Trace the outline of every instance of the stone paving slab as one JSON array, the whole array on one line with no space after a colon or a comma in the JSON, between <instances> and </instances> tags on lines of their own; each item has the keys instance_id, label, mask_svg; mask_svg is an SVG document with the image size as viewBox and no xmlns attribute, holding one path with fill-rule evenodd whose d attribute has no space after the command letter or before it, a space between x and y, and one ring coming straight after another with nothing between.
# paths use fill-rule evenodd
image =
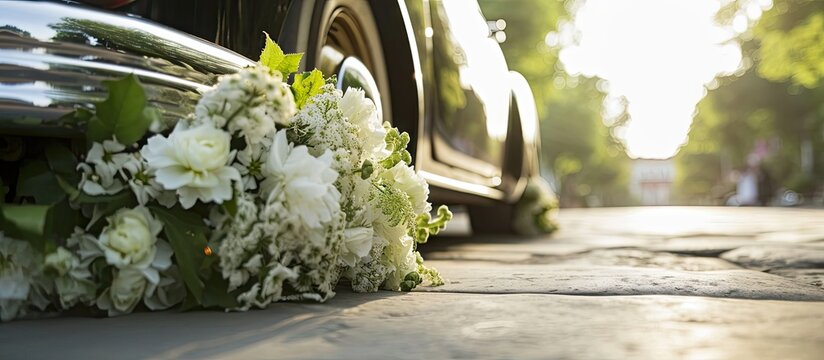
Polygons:
<instances>
[{"instance_id":1,"label":"stone paving slab","mask_svg":"<svg viewBox=\"0 0 824 360\"><path fill-rule=\"evenodd\" d=\"M9 360L62 358L105 359L387 359L497 358L502 359L671 359L743 359L768 358L820 359L824 349L824 303L743 300L664 296L603 297L526 294L476 296L472 294L379 292L375 294L342 293L327 304L276 304L265 310L242 313L201 312L181 313L140 313L112 319L66 318L14 322L0 326L0 358Z\"/></svg>"},{"instance_id":2,"label":"stone paving slab","mask_svg":"<svg viewBox=\"0 0 824 360\"><path fill-rule=\"evenodd\" d=\"M721 254L720 258L751 268L763 269L780 268L824 268L824 247L797 245L792 246L782 245L747 245Z\"/></svg>"},{"instance_id":3,"label":"stone paving slab","mask_svg":"<svg viewBox=\"0 0 824 360\"><path fill-rule=\"evenodd\" d=\"M501 264L480 262L432 261L428 264L438 269L447 280L447 284L439 287L423 287L415 290L425 292L477 293L524 293L586 295L664 295L697 296L750 299L813 301L824 301L824 290L779 276L750 270L694 271L682 271L648 268L608 266L526 265Z\"/></svg>"}]
</instances>

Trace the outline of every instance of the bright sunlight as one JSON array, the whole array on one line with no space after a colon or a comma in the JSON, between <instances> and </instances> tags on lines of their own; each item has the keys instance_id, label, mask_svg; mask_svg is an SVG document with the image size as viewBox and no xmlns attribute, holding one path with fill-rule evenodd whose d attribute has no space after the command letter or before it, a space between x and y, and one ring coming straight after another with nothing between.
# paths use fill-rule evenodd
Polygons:
<instances>
[{"instance_id":1,"label":"bright sunlight","mask_svg":"<svg viewBox=\"0 0 824 360\"><path fill-rule=\"evenodd\" d=\"M742 59L740 46L731 38L746 30L747 19L736 20L731 27L721 27L713 19L722 5L729 2L724 0L588 0L578 9L573 23L561 30L559 39L546 39L562 44L560 60L571 75L597 76L608 81L608 103L624 97L628 103L627 111L630 119L627 125L619 130L618 135L626 144L629 155L635 158L667 158L673 156L685 141L693 117L695 106L706 93L706 87L712 87L716 76L733 73L740 68ZM752 1L752 9L748 9L747 17L756 18L773 4L769 1Z\"/></svg>"}]
</instances>

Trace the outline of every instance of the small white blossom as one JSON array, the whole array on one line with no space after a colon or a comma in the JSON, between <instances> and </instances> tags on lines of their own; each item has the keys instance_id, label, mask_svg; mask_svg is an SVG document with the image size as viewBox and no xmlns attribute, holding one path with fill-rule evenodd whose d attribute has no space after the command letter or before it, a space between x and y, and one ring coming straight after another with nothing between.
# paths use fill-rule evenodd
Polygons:
<instances>
[{"instance_id":1,"label":"small white blossom","mask_svg":"<svg viewBox=\"0 0 824 360\"><path fill-rule=\"evenodd\" d=\"M232 155L230 148L230 134L209 125L204 125L188 128L181 122L167 138L157 134L150 139L140 152L155 173L155 179L168 190L176 190L182 206L187 209L192 207L196 201L221 203L232 198L232 181L240 181L240 175L237 170L229 165Z\"/></svg>"},{"instance_id":2,"label":"small white blossom","mask_svg":"<svg viewBox=\"0 0 824 360\"><path fill-rule=\"evenodd\" d=\"M123 165L123 169L128 173L127 177L124 173L124 178L128 178L128 185L134 194L140 205L145 205L155 198L162 205L168 208L174 206L177 200L173 193L164 189L163 187L155 178L153 170L149 168L145 161L139 153L134 153L127 162Z\"/></svg>"},{"instance_id":3,"label":"small white blossom","mask_svg":"<svg viewBox=\"0 0 824 360\"><path fill-rule=\"evenodd\" d=\"M227 128L232 134L239 133L253 144L261 142L265 136L269 135L275 131L275 124L286 124L288 120L296 111L293 95L287 85L283 82L280 72L270 73L266 67L248 67L234 74L223 76L215 88L205 93L198 103L195 109L195 124L209 123L218 128Z\"/></svg>"},{"instance_id":4,"label":"small white blossom","mask_svg":"<svg viewBox=\"0 0 824 360\"><path fill-rule=\"evenodd\" d=\"M267 149L261 142L256 144L249 144L242 150L237 153L236 162L231 165L237 169L241 176L244 191L245 190L254 190L258 188L258 182L263 179L263 167L266 161Z\"/></svg>"}]
</instances>

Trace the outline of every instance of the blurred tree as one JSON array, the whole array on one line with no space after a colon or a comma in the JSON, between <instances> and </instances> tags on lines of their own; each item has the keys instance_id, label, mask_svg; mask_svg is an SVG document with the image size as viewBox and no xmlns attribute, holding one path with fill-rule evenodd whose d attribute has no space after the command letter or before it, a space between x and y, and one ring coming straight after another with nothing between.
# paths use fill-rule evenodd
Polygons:
<instances>
[{"instance_id":1,"label":"blurred tree","mask_svg":"<svg viewBox=\"0 0 824 360\"><path fill-rule=\"evenodd\" d=\"M734 190L730 173L745 166L749 155L758 152L758 147L767 148L762 161L762 169L778 186L804 193L811 193L821 186L824 174L824 121L823 91L820 85L824 74L824 0L774 0L773 6L746 32L739 36L747 66L737 76L719 79L719 87L709 92L699 105L689 136L689 140L676 157L678 169L677 189L683 202L701 202L712 198L719 200ZM752 0L740 0L729 4L719 12L719 20L725 24L743 11Z\"/></svg>"},{"instance_id":2,"label":"blurred tree","mask_svg":"<svg viewBox=\"0 0 824 360\"><path fill-rule=\"evenodd\" d=\"M612 129L603 124L603 104L605 95L597 86L600 79L592 78L571 77L564 72L558 61L558 48L547 45L547 35L557 31L559 26L570 18L569 10L564 0L479 0L480 5L486 18L490 20L504 19L507 24L506 28L507 40L501 45L510 68L523 74L533 89L541 122L542 144L542 166L551 169L555 189L559 194L561 206L623 205L629 202L628 187L629 160L620 142L614 138Z\"/></svg>"}]
</instances>

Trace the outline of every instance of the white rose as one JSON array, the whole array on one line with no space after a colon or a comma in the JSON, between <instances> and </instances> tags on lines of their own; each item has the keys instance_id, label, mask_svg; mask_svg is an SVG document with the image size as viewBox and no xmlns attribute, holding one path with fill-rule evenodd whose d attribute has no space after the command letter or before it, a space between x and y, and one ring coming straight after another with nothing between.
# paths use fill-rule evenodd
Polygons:
<instances>
[{"instance_id":1,"label":"white rose","mask_svg":"<svg viewBox=\"0 0 824 360\"><path fill-rule=\"evenodd\" d=\"M147 282L143 275L137 269L126 268L118 271L113 280L110 288L105 291L97 300L97 304L100 309L108 311L109 316L113 316L130 313L144 296L147 288Z\"/></svg>"},{"instance_id":2,"label":"white rose","mask_svg":"<svg viewBox=\"0 0 824 360\"><path fill-rule=\"evenodd\" d=\"M103 251L108 263L119 268L130 267L140 269L149 267L154 260L157 249L157 236L162 229L162 224L155 219L144 206L132 209L122 209L108 219L109 224L102 232L98 240L99 245Z\"/></svg>"},{"instance_id":3,"label":"white rose","mask_svg":"<svg viewBox=\"0 0 824 360\"><path fill-rule=\"evenodd\" d=\"M362 227L358 227L344 230L344 246L342 250L341 258L348 266L353 267L362 258L368 255L372 247L374 232L372 228Z\"/></svg>"},{"instance_id":4,"label":"white rose","mask_svg":"<svg viewBox=\"0 0 824 360\"><path fill-rule=\"evenodd\" d=\"M374 158L378 158L385 149L386 145L385 143L386 131L379 119L374 103L371 99L366 98L363 90L349 87L339 102L339 106L344 116L348 118L351 123L357 126L358 130L358 137L363 145L363 149Z\"/></svg>"},{"instance_id":5,"label":"white rose","mask_svg":"<svg viewBox=\"0 0 824 360\"><path fill-rule=\"evenodd\" d=\"M293 213L297 214L309 228L318 228L332 219L334 214L340 211L340 194L334 185L339 173L332 169L332 156L328 151L318 158L310 155L306 146L293 147L286 138L286 129L277 132L266 163L263 170L265 179L261 186L263 191L262 196L269 196L276 188L285 195L285 201Z\"/></svg>"},{"instance_id":6,"label":"white rose","mask_svg":"<svg viewBox=\"0 0 824 360\"><path fill-rule=\"evenodd\" d=\"M392 186L402 191L408 195L415 214L420 214L431 211L431 205L428 201L429 193L428 185L424 179L416 173L412 167L408 166L404 162L399 162L393 167L381 173L380 177Z\"/></svg>"},{"instance_id":7,"label":"white rose","mask_svg":"<svg viewBox=\"0 0 824 360\"><path fill-rule=\"evenodd\" d=\"M168 190L176 190L183 208L191 208L196 201L221 203L232 198L232 180L240 181L240 173L228 164L231 159L229 134L208 124L188 128L180 121L168 138L158 135L151 137L141 151L149 167L155 171L155 180Z\"/></svg>"}]
</instances>

